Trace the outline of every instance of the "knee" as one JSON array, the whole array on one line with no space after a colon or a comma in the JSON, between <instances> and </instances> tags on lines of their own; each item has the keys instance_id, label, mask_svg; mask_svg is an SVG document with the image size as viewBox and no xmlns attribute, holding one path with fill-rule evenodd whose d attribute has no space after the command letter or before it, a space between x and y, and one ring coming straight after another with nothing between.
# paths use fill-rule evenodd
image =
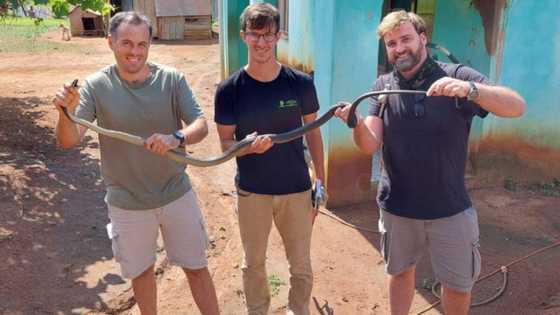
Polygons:
<instances>
[{"instance_id":1,"label":"knee","mask_svg":"<svg viewBox=\"0 0 560 315\"><path fill-rule=\"evenodd\" d=\"M266 256L263 256L259 255L257 256L245 256L242 263L242 269L253 269L257 270L260 269L264 269L266 264Z\"/></svg>"},{"instance_id":2,"label":"knee","mask_svg":"<svg viewBox=\"0 0 560 315\"><path fill-rule=\"evenodd\" d=\"M310 276L312 273L312 268L311 261L306 259L301 259L297 260L293 260L289 261L290 267L289 266L290 273L294 275L297 274L306 276Z\"/></svg>"},{"instance_id":3,"label":"knee","mask_svg":"<svg viewBox=\"0 0 560 315\"><path fill-rule=\"evenodd\" d=\"M390 276L392 279L397 280L405 280L416 277L415 276L415 266L411 266L403 270L396 274Z\"/></svg>"},{"instance_id":4,"label":"knee","mask_svg":"<svg viewBox=\"0 0 560 315\"><path fill-rule=\"evenodd\" d=\"M443 294L447 296L462 297L466 297L470 296L470 290L461 290L454 288L452 288L443 284L442 286L443 292Z\"/></svg>"}]
</instances>

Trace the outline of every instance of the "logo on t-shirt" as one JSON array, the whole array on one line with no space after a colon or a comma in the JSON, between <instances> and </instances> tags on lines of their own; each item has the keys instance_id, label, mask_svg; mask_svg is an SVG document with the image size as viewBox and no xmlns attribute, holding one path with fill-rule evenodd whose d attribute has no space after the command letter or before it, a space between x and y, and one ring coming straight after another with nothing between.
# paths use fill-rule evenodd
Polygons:
<instances>
[{"instance_id":1,"label":"logo on t-shirt","mask_svg":"<svg viewBox=\"0 0 560 315\"><path fill-rule=\"evenodd\" d=\"M297 100L293 99L289 99L291 100L281 100L279 104L279 108L281 109L286 108L297 107L298 105L298 104Z\"/></svg>"}]
</instances>

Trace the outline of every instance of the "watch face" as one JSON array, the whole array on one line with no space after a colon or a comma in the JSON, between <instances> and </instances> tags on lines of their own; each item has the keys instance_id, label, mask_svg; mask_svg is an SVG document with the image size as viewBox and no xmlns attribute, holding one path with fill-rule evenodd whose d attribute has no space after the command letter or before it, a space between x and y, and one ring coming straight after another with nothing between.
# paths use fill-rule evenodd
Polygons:
<instances>
[{"instance_id":1,"label":"watch face","mask_svg":"<svg viewBox=\"0 0 560 315\"><path fill-rule=\"evenodd\" d=\"M185 136L179 131L175 131L173 134L174 137L179 140L182 145L185 140Z\"/></svg>"},{"instance_id":2,"label":"watch face","mask_svg":"<svg viewBox=\"0 0 560 315\"><path fill-rule=\"evenodd\" d=\"M479 95L478 89L475 84L472 81L468 83L470 84L470 89L467 95L467 99L471 101L475 100Z\"/></svg>"}]
</instances>

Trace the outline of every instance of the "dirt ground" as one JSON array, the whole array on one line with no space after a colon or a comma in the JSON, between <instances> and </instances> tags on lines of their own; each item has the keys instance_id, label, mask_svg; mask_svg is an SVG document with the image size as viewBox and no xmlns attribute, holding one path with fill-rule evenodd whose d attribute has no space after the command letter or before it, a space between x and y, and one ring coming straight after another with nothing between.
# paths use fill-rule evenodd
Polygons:
<instances>
[{"instance_id":1,"label":"dirt ground","mask_svg":"<svg viewBox=\"0 0 560 315\"><path fill-rule=\"evenodd\" d=\"M66 44L71 49L51 53L19 54L0 53L0 314L139 314L132 298L129 282L123 280L113 259L105 228L108 221L104 201L104 188L99 175L99 155L96 135L90 132L82 146L65 152L56 146L53 129L58 115L50 102L57 88L75 78L84 79L87 75L112 62L112 55L102 38L74 38ZM326 301L336 314L388 314L388 301L383 263L379 251L379 234L354 229L321 214L315 223L312 255L315 278L313 295L322 306ZM502 178L481 172L468 183L480 219L483 263L483 275L535 250L560 240L560 198L522 189L512 192L504 189ZM230 162L213 168L188 168L207 221L211 240L209 261L223 314L243 314L243 295L239 268L242 256L234 208L235 198L233 183L234 163ZM494 302L472 309L472 314L560 314L560 282L557 274L560 264L560 246L509 268L509 283L504 295ZM185 41L181 42L156 42L151 49L151 60L173 66L183 71L206 113L211 128L207 141L190 148L194 155L204 157L218 154L219 148L213 117L213 94L220 79L219 46L215 41ZM160 314L198 314L181 270L166 264L165 253L162 249L158 255L158 295ZM281 280L270 311L280 315L286 307L289 276L279 236L273 230L268 255L268 272ZM372 204L327 210L342 220L376 230L377 208ZM433 280L429 262L426 258L418 267L417 287L412 310L415 314L436 300L426 288ZM498 275L475 286L475 299L480 300L495 294L502 281ZM47 34L43 40L58 40L58 34ZM441 314L441 308L435 308L426 314ZM312 303L312 314L320 314Z\"/></svg>"}]
</instances>

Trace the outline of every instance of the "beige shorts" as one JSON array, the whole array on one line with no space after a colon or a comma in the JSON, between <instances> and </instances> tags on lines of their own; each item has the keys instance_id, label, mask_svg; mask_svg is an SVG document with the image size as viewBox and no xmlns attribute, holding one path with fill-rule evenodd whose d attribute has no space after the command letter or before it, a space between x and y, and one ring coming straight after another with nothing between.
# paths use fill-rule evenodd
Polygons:
<instances>
[{"instance_id":1,"label":"beige shorts","mask_svg":"<svg viewBox=\"0 0 560 315\"><path fill-rule=\"evenodd\" d=\"M471 207L453 216L434 220L419 220L397 216L383 210L380 211L379 229L381 233L381 249L386 265L387 272L392 275L397 275L417 263L426 251L429 252L435 276L444 286L464 292L469 292L480 273L481 261L479 250L479 232L477 214L475 209Z\"/></svg>"},{"instance_id":2,"label":"beige shorts","mask_svg":"<svg viewBox=\"0 0 560 315\"><path fill-rule=\"evenodd\" d=\"M182 197L160 208L147 210L126 210L108 205L109 215L111 223L107 225L107 231L112 243L113 253L116 261L120 264L122 276L131 279L135 278L156 262L157 239L160 228L168 259L171 264L190 269L200 269L207 266L206 251L208 244L208 239L204 220L195 195L192 189Z\"/></svg>"}]
</instances>

